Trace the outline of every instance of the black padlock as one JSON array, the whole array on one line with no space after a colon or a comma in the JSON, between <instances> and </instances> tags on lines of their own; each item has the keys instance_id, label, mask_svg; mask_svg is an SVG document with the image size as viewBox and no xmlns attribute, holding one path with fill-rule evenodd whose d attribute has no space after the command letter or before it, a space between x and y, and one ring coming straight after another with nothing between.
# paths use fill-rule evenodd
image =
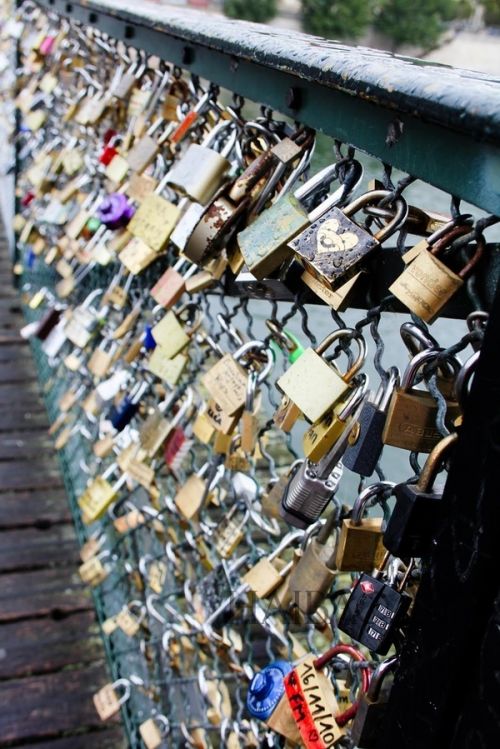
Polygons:
<instances>
[{"instance_id":1,"label":"black padlock","mask_svg":"<svg viewBox=\"0 0 500 749\"><path fill-rule=\"evenodd\" d=\"M445 509L441 492L431 492L436 475L457 439L457 433L452 433L440 441L429 454L417 484L400 483L393 490L396 501L385 531L383 539L384 546L393 554L399 557L425 557L430 553L433 541L445 521Z\"/></svg>"},{"instance_id":2,"label":"black padlock","mask_svg":"<svg viewBox=\"0 0 500 749\"><path fill-rule=\"evenodd\" d=\"M387 408L394 389L399 385L399 370L395 367L391 367L387 381L380 386L373 399L366 400L362 407L356 423L349 435L347 448L342 460L344 466L350 470L363 476L369 476L373 474L383 449L382 435L385 423Z\"/></svg>"},{"instance_id":3,"label":"black padlock","mask_svg":"<svg viewBox=\"0 0 500 749\"><path fill-rule=\"evenodd\" d=\"M372 675L367 693L362 692L358 701L358 708L350 732L350 738L353 744L360 749L371 749L376 746L381 737L382 724L386 709L390 689L385 689L384 681L386 676L398 666L398 657L392 657L378 665Z\"/></svg>"},{"instance_id":4,"label":"black padlock","mask_svg":"<svg viewBox=\"0 0 500 749\"><path fill-rule=\"evenodd\" d=\"M384 571L390 555L388 551L380 570L375 572L373 576L365 573L361 575L348 600L338 624L340 630L366 647L371 651L378 654L386 654L393 643L412 600L410 596L402 591L412 566L408 567L401 583L396 586L396 574L386 582L380 579Z\"/></svg>"}]
</instances>

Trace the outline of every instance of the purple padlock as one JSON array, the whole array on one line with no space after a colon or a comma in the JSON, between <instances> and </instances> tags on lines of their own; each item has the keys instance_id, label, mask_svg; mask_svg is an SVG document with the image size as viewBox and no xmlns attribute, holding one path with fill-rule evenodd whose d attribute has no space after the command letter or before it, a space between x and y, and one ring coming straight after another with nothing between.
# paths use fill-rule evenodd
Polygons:
<instances>
[{"instance_id":1,"label":"purple padlock","mask_svg":"<svg viewBox=\"0 0 500 749\"><path fill-rule=\"evenodd\" d=\"M99 220L109 229L117 229L126 226L134 214L136 209L130 203L125 195L120 193L112 193L105 198L99 206L96 214Z\"/></svg>"}]
</instances>

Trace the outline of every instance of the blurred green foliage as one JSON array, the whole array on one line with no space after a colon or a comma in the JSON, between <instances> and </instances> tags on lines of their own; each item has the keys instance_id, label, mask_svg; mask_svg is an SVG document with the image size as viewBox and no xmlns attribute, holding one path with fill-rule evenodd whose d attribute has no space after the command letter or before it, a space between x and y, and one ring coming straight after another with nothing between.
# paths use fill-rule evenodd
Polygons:
<instances>
[{"instance_id":1,"label":"blurred green foliage","mask_svg":"<svg viewBox=\"0 0 500 749\"><path fill-rule=\"evenodd\" d=\"M277 0L224 0L223 9L226 16L233 18L257 22L267 22L276 16L277 10Z\"/></svg>"},{"instance_id":2,"label":"blurred green foliage","mask_svg":"<svg viewBox=\"0 0 500 749\"><path fill-rule=\"evenodd\" d=\"M309 33L329 38L342 39L346 38L355 39L363 34L373 19L373 0L367 0L332 0L302 0L302 13L304 30Z\"/></svg>"}]
</instances>

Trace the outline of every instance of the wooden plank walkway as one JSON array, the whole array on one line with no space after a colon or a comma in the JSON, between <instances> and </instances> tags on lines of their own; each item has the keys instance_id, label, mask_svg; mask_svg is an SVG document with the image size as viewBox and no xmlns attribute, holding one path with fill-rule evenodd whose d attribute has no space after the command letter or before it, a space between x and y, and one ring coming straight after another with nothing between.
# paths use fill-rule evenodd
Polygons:
<instances>
[{"instance_id":1,"label":"wooden plank walkway","mask_svg":"<svg viewBox=\"0 0 500 749\"><path fill-rule=\"evenodd\" d=\"M77 575L78 548L54 451L47 434L48 422L38 388L29 346L18 334L23 322L17 291L11 285L10 263L5 245L0 241L0 748L26 746L36 749L123 749L126 745L118 723L103 724L96 715L91 695L108 681L103 650L94 616L92 600Z\"/></svg>"}]
</instances>

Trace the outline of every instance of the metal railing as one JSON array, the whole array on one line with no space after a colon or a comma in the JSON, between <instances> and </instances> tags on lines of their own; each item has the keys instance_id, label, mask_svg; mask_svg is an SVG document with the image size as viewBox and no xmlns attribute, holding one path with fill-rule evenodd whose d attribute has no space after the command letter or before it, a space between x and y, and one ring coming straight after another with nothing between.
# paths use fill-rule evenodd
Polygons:
<instances>
[{"instance_id":1,"label":"metal railing","mask_svg":"<svg viewBox=\"0 0 500 749\"><path fill-rule=\"evenodd\" d=\"M397 192L407 187L406 174L450 194L452 211L459 212L460 199L480 208L479 222L485 213L500 215L500 82L490 77L258 26L132 0L89 2L36 0L56 25L61 17L130 47L146 52L248 100L266 106L375 158L382 165L377 176ZM495 494L499 482L496 439L499 381L496 355L498 336L500 253L497 245L489 243L482 267L444 309L444 316L462 318L480 307L492 312L460 434L458 454L452 466L444 499L450 506L450 525L423 571L423 578L392 694L383 747L444 747L443 736L454 733L453 747L462 746L455 730L458 724L467 726L474 703L466 697L488 680L480 671L483 644L499 587L480 584L498 561L497 543L489 530L497 524ZM134 671L151 689L146 696L139 689L122 710L131 747L141 746L138 727L154 705L170 711L170 746L183 745L188 717L222 747L226 739L202 715L197 676L206 664L201 633L188 633L200 651L185 672L165 663L160 627L152 625L151 637L133 645L122 635L104 638L114 680ZM229 274L199 297L210 335L226 342L233 321L243 324L249 339L262 337L258 315L289 325L315 345L314 315L306 305L322 302L291 275L262 280ZM376 369L385 348L379 330L382 314L405 309L386 292L401 270L401 246L385 248L356 288L348 306L369 310L355 327L371 331L376 350ZM91 446L76 430L59 455L80 541L88 541L89 528L83 523L77 502L87 482L85 467L94 461ZM57 419L60 401L72 378L59 367L55 372L38 342L32 344L51 419ZM160 559L163 549L153 537L132 531L120 536L110 525L107 529L115 556L136 562L147 554ZM134 589L121 567L94 594L101 623L109 619L123 601L132 598ZM220 684L229 685L236 707L236 723L251 736L244 710L244 690L218 650L211 649L209 663ZM52 267L25 262L30 247L21 246L18 259L26 263L20 280L25 293L41 287L54 289L58 276ZM248 646L255 636L255 622L250 616L242 622L241 660L250 665L264 662L262 650L272 651L272 635L256 637L257 654ZM116 273L115 265L94 268L72 298L81 302L91 289L107 288ZM132 291L142 297L173 257L165 256L132 283ZM455 676L465 646L472 676L467 691ZM207 358L195 342L190 378ZM292 653L293 620L284 616L283 636ZM169 589L179 611L186 612L173 574ZM310 647L318 647L310 621L301 633ZM478 550L465 567L455 568L465 548ZM251 553L256 554L259 525L245 538ZM280 450L273 454L266 469L253 475L274 474L274 462L280 463ZM26 305L27 320L36 321L40 312ZM330 312L337 327L346 327L341 313ZM276 407L276 396L266 383L266 399ZM286 436L287 458L295 454L294 442ZM193 576L201 578L204 568L199 559ZM226 328L221 328L215 312L222 311ZM470 601L468 612L461 616L464 597ZM391 183L392 169L405 172ZM180 472L184 480L197 461ZM471 493L483 497L483 502L471 503ZM179 397L189 386L189 377L178 392ZM422 654L421 642L433 655ZM443 610L445 600L453 619ZM478 533L486 522L487 532Z\"/></svg>"}]
</instances>

